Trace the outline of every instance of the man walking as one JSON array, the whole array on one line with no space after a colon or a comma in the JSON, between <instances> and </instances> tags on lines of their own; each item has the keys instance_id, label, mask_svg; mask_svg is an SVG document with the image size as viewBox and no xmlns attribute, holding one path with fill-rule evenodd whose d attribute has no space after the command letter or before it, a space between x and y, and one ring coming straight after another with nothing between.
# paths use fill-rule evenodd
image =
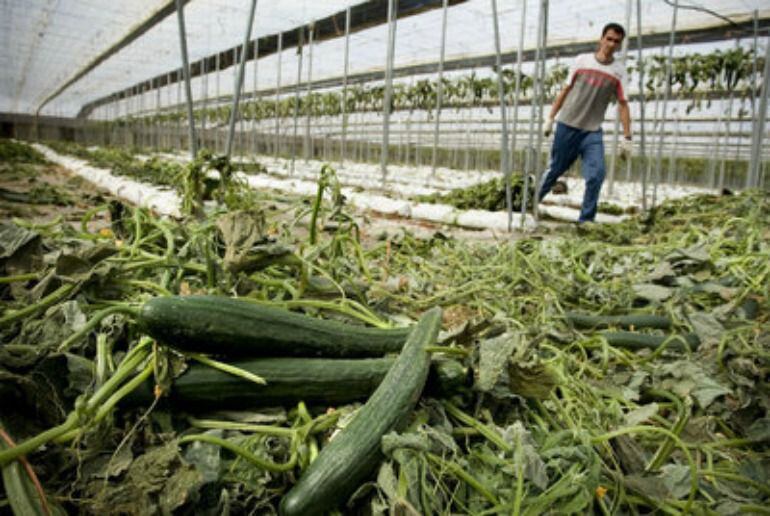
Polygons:
<instances>
[{"instance_id":1,"label":"man walking","mask_svg":"<svg viewBox=\"0 0 770 516\"><path fill-rule=\"evenodd\" d=\"M578 55L571 69L566 85L556 98L544 126L545 137L550 136L557 113L561 112L557 121L551 152L551 158L548 170L544 173L538 194L541 201L557 181L571 166L577 158L581 157L581 172L585 182L585 192L578 222L589 222L595 219L600 191L605 175L603 133L601 127L608 104L613 99L617 101L620 120L623 127L624 137L620 143L621 158L629 158L632 151L631 121L626 95L626 78L625 63L614 60L614 54L621 45L626 33L620 24L610 23L603 28L597 52Z\"/></svg>"}]
</instances>

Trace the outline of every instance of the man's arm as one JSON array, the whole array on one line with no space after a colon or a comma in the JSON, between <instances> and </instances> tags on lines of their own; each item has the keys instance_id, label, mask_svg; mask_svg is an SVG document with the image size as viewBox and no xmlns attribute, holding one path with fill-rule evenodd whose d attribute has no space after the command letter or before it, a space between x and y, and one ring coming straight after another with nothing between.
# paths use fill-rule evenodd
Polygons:
<instances>
[{"instance_id":1,"label":"man's arm","mask_svg":"<svg viewBox=\"0 0 770 516\"><path fill-rule=\"evenodd\" d=\"M544 137L550 137L553 130L554 119L556 115L561 108L567 95L571 89L571 84L564 87L557 96L551 108L551 110L547 118L544 123L543 130Z\"/></svg>"},{"instance_id":2,"label":"man's arm","mask_svg":"<svg viewBox=\"0 0 770 516\"><path fill-rule=\"evenodd\" d=\"M618 111L619 115L623 128L623 132L626 139L631 139L632 135L631 126L631 122L629 106L627 101L623 101L618 103Z\"/></svg>"},{"instance_id":3,"label":"man's arm","mask_svg":"<svg viewBox=\"0 0 770 516\"><path fill-rule=\"evenodd\" d=\"M560 92L552 105L550 113L548 117L549 119L554 120L556 116L561 108L568 94L572 88L572 84L565 86Z\"/></svg>"}]
</instances>

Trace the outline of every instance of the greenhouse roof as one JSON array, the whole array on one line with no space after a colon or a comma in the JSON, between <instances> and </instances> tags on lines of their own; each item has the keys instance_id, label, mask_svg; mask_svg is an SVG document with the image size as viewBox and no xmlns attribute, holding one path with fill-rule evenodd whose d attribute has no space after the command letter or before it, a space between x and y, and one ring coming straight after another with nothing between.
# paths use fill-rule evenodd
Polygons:
<instances>
[{"instance_id":1,"label":"greenhouse roof","mask_svg":"<svg viewBox=\"0 0 770 516\"><path fill-rule=\"evenodd\" d=\"M173 3L166 0L135 0L118 4L101 0L4 0L0 18L0 112L34 113L43 106L41 114L75 116L84 106L159 77L175 77L181 63L177 20ZM193 64L220 54L221 69L230 65L221 57L242 43L250 2L226 2L222 0L189 0L185 8L189 57ZM387 1L325 0L259 1L251 40L267 41L278 34L296 33L298 28L323 19L343 20L346 7L382 12ZM441 0L399 0L400 15L418 13L399 20L394 61L397 67L438 61L442 18ZM549 1L548 46L587 43L597 38L602 26L609 21L625 23L627 1L597 0L586 10L581 3L564 0ZM494 50L491 0L452 1L448 10L446 59L490 55ZM749 27L756 10L765 36L770 10L764 0L702 0L681 2L677 25L679 31L708 26L723 26L723 38L751 37L751 31L735 31L731 21ZM350 37L350 74L381 70L385 62L387 30L381 15L375 23L361 23ZM539 1L497 0L503 52L513 53L518 46L520 21L525 13L524 49L535 47ZM313 46L313 80L342 76L345 38L327 38ZM642 34L663 33L670 30L674 1L642 0ZM276 52L260 51L257 74L253 62L248 64L245 86L248 91L276 86L278 73ZM233 67L214 82L199 78L192 91L195 96L232 93L234 80ZM297 49L285 44L280 71L284 85L297 83ZM176 97L177 85L172 84L156 96ZM635 34L636 21L634 17L628 34ZM344 22L336 34L344 35Z\"/></svg>"}]
</instances>

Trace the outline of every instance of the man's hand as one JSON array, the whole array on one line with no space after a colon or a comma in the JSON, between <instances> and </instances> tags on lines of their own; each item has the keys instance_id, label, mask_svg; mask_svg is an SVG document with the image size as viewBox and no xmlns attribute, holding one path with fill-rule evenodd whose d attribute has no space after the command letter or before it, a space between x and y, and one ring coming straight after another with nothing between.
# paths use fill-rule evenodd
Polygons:
<instances>
[{"instance_id":1,"label":"man's hand","mask_svg":"<svg viewBox=\"0 0 770 516\"><path fill-rule=\"evenodd\" d=\"M619 151L621 159L626 160L630 159L633 154L633 143L631 137L625 137L620 141L619 146Z\"/></svg>"},{"instance_id":2,"label":"man's hand","mask_svg":"<svg viewBox=\"0 0 770 516\"><path fill-rule=\"evenodd\" d=\"M546 138L550 137L553 131L554 119L550 117L548 117L545 121L543 127L543 134Z\"/></svg>"}]
</instances>

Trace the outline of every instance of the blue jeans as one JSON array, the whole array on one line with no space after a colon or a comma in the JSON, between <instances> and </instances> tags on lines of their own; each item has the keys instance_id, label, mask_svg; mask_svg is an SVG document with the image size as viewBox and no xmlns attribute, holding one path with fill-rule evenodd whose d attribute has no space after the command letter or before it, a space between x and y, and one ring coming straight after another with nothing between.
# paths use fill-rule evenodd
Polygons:
<instances>
[{"instance_id":1,"label":"blue jeans","mask_svg":"<svg viewBox=\"0 0 770 516\"><path fill-rule=\"evenodd\" d=\"M549 167L544 174L538 194L540 202L550 190L558 179L570 168L577 158L581 156L581 173L585 181L585 191L579 218L579 222L593 221L596 214L599 195L605 175L603 136L602 130L592 131L586 131L557 122L553 142Z\"/></svg>"}]
</instances>

